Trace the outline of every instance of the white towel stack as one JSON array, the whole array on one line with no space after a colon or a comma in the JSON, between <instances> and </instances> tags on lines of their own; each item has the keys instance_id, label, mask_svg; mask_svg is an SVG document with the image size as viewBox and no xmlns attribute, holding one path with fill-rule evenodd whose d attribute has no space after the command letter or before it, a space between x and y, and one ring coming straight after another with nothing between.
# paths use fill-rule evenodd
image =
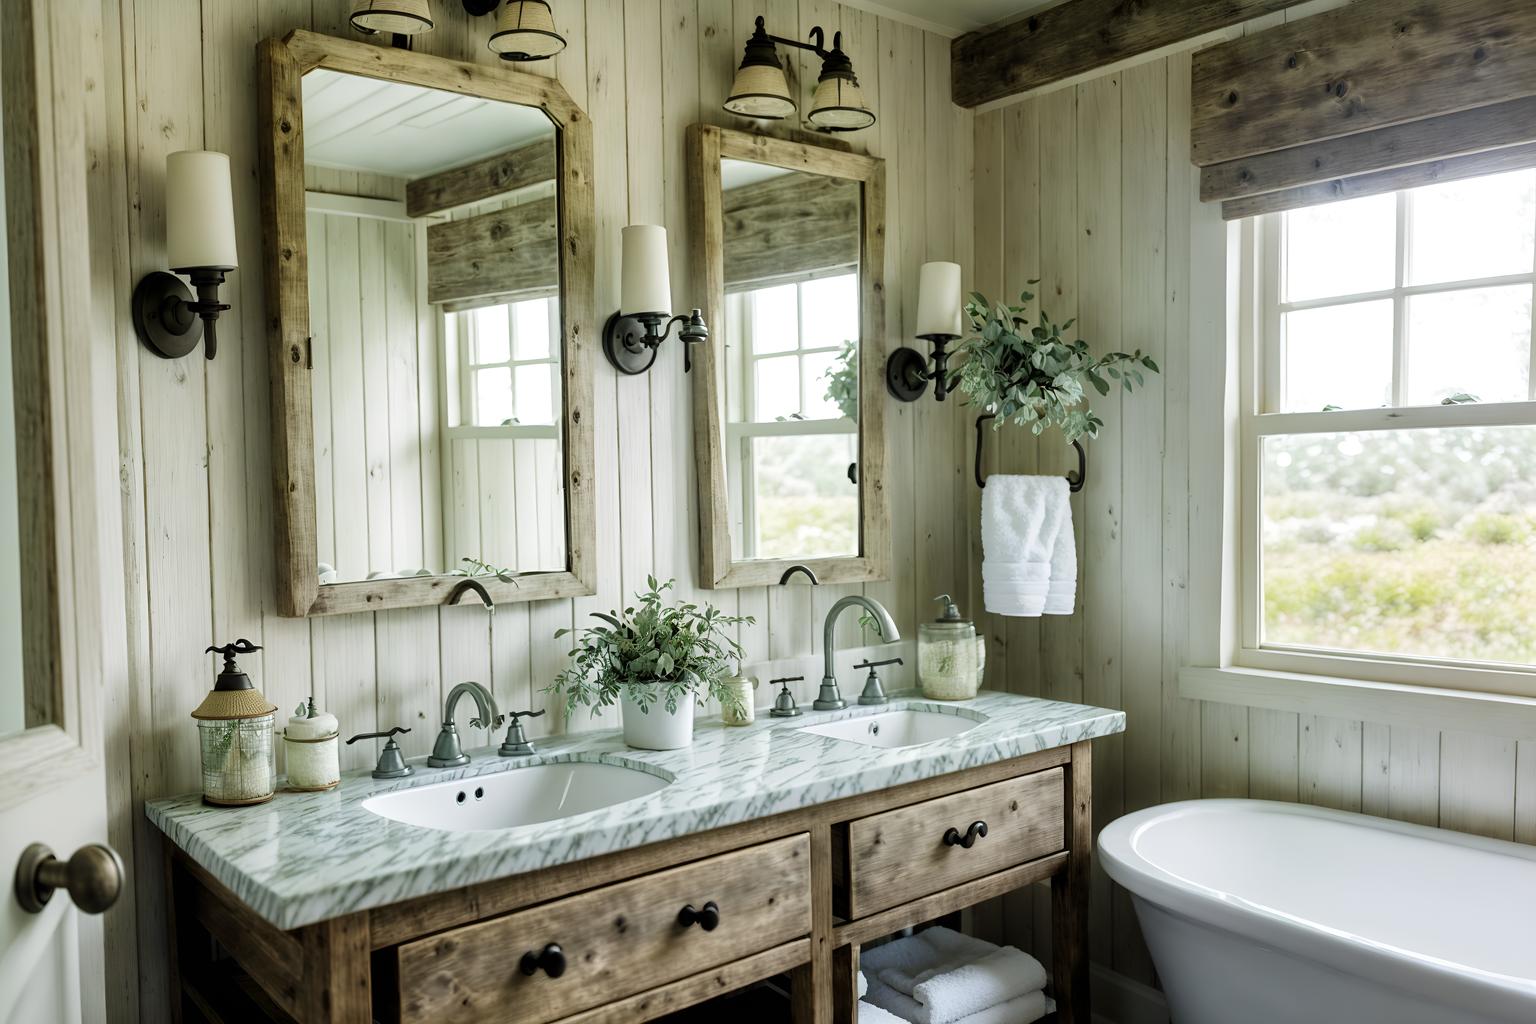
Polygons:
<instances>
[{"instance_id":1,"label":"white towel stack","mask_svg":"<svg viewBox=\"0 0 1536 1024\"><path fill-rule=\"evenodd\" d=\"M869 986L860 1006L860 1022L870 1024L904 1021L914 1024L1029 1024L1054 1010L1054 1003L1044 995L1047 974L1036 959L1012 947L1002 947L943 928L931 928L915 935L861 952L861 973Z\"/></svg>"},{"instance_id":2,"label":"white towel stack","mask_svg":"<svg viewBox=\"0 0 1536 1024\"><path fill-rule=\"evenodd\" d=\"M982 573L985 610L1007 616L1071 615L1075 602L1077 567L1067 480L1060 476L1021 476L995 475L989 478L983 496L982 525L983 558Z\"/></svg>"}]
</instances>

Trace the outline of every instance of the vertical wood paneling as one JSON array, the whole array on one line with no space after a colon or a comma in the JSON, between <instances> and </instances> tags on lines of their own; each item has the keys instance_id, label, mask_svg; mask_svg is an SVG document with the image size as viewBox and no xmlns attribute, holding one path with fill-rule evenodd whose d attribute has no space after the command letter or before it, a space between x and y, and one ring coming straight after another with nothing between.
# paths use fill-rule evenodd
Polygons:
<instances>
[{"instance_id":1,"label":"vertical wood paneling","mask_svg":"<svg viewBox=\"0 0 1536 1024\"><path fill-rule=\"evenodd\" d=\"M1441 827L1503 839L1513 839L1515 826L1516 768L1517 744L1515 740L1447 730L1440 735L1439 798Z\"/></svg>"},{"instance_id":2,"label":"vertical wood paneling","mask_svg":"<svg viewBox=\"0 0 1536 1024\"><path fill-rule=\"evenodd\" d=\"M226 289L234 308L220 321L220 359L164 362L141 351L123 314L115 324L129 622L129 737L114 813L137 823L142 799L196 788L195 728L183 720L213 677L207 644L244 634L267 649L243 664L285 712L312 690L351 732L399 724L413 729L401 742L411 754L430 750L446 688L467 678L488 682L506 707L550 706L543 689L567 659L552 633L620 603L650 573L679 579L679 591L758 618L741 632L750 659L804 656L820 648L818 616L836 595L803 587L701 592L696 580L691 428L679 346L669 342L650 376L619 381L604 363L595 380L599 594L497 611L420 609L309 621L274 615L267 352L263 340L252 55L256 41L302 27L358 39L346 25L350 0L269 0L188 8L179 0L99 0L106 100L90 130L101 154L91 180L102 223L123 236L96 288L117 289L116 310L140 273L163 266L163 157L170 150L207 145L232 155L241 266ZM634 221L668 225L677 308L691 307L682 132L696 120L751 128L720 109L755 13L765 13L775 31L803 37L813 23L841 30L881 121L849 142L886 158L890 185L886 346L901 342L915 307L915 267L925 258L971 260L971 115L948 104L947 41L828 0L590 0L555 6L568 49L533 73L554 74L593 118L597 158L599 312L616 305L619 227ZM431 317L414 319L418 255L390 224L373 222L363 248L355 223L325 226L314 241L317 294L337 295L314 324L316 390L351 387L382 400L389 413L319 423L321 489L331 512L364 521L368 510L388 506L387 530L330 532L326 555L368 568L407 568L463 553L442 548L438 420L437 331ZM968 493L951 486L916 486L959 477L945 454L963 451L957 412L930 403L920 411L934 443L919 477L915 407L898 412L891 455L908 467L886 481L898 530L894 579L865 588L891 608L905 632L927 613L927 590L963 587L970 569L946 556L969 545L969 531L959 520ZM112 966L139 995L117 1008L122 1019L166 1018L158 871L134 870L139 916L137 961ZM455 4L435 4L437 27L416 41L421 51L497 67L484 45L490 19L469 20ZM527 477L520 462L495 500L519 519ZM158 837L136 825L136 857L157 863ZM796 54L790 78L808 101L819 65L803 73ZM567 728L556 710L528 724L534 736ZM343 754L348 764L369 764L377 745L358 743ZM326 243L349 226L355 238L331 260ZM364 300L364 281L386 281L386 301ZM389 339L379 351L356 343L365 327ZM919 546L943 549L918 581ZM839 639L862 640L851 616ZM928 148L929 132L948 139L941 151ZM582 717L576 729L616 723Z\"/></svg>"}]
</instances>

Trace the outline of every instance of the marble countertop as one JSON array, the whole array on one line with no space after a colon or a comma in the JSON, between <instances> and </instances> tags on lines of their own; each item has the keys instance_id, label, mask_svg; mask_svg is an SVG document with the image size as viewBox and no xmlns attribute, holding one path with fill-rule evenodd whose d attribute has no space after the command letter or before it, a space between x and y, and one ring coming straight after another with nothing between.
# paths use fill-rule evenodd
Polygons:
<instances>
[{"instance_id":1,"label":"marble countertop","mask_svg":"<svg viewBox=\"0 0 1536 1024\"><path fill-rule=\"evenodd\" d=\"M282 792L265 805L231 808L204 806L198 794L147 802L146 814L172 841L264 918L283 930L459 887L747 821L1123 731L1124 712L988 691L967 702L933 702L912 693L895 694L888 706L806 713L794 719L759 718L748 727L726 727L716 718L699 719L692 747L663 753L626 748L618 731L578 733L538 740L533 757L501 759L493 746L471 750L472 763L458 769L432 769L416 758L413 777L374 781L366 770L344 773L341 787L325 793ZM637 767L673 780L655 794L556 821L495 831L460 832L423 828L385 819L362 807L363 800L383 792L506 771L531 764L567 761L603 762ZM911 747L884 749L800 732L806 726L904 708L919 708L968 717L985 716L985 721L957 736Z\"/></svg>"}]
</instances>

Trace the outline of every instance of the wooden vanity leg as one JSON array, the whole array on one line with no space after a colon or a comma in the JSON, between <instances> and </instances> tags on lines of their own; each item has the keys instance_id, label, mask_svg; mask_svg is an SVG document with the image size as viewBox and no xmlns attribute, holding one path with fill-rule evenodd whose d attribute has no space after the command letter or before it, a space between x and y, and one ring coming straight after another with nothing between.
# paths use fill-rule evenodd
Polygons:
<instances>
[{"instance_id":1,"label":"wooden vanity leg","mask_svg":"<svg viewBox=\"0 0 1536 1024\"><path fill-rule=\"evenodd\" d=\"M1091 743L1084 741L1072 745L1066 790L1066 820L1069 856L1066 865L1052 879L1052 952L1053 996L1057 1004L1058 1020L1066 1024L1089 1024L1091 1019L1089 993L1088 911L1092 842L1091 813Z\"/></svg>"},{"instance_id":2,"label":"wooden vanity leg","mask_svg":"<svg viewBox=\"0 0 1536 1024\"><path fill-rule=\"evenodd\" d=\"M304 957L302 988L299 999L301 1020L306 1024L372 1024L369 916L365 912L306 926L300 933Z\"/></svg>"},{"instance_id":3,"label":"wooden vanity leg","mask_svg":"<svg viewBox=\"0 0 1536 1024\"><path fill-rule=\"evenodd\" d=\"M811 963L792 973L792 1008L794 1024L830 1024L834 1019L834 1003L832 929L832 878L830 825L816 824L810 831L811 933Z\"/></svg>"},{"instance_id":4,"label":"wooden vanity leg","mask_svg":"<svg viewBox=\"0 0 1536 1024\"><path fill-rule=\"evenodd\" d=\"M859 970L860 948L857 944L836 948L833 960L834 1024L857 1024L859 998L857 980Z\"/></svg>"}]
</instances>

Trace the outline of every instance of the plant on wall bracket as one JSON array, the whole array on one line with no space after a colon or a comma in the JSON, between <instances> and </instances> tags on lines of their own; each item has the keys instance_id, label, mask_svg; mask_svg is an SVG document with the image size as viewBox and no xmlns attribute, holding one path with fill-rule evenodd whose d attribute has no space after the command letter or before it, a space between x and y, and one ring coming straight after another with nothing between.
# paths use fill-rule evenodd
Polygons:
<instances>
[{"instance_id":1,"label":"plant on wall bracket","mask_svg":"<svg viewBox=\"0 0 1536 1024\"><path fill-rule=\"evenodd\" d=\"M1067 441L1097 437L1103 422L1086 403L1086 386L1106 396L1116 380L1127 393L1146 383L1142 370L1161 372L1152 358L1138 350L1132 353L1112 352L1095 359L1084 340L1068 341L1062 336L1076 322L1054 323L1042 308L1033 326L1026 312L1035 295L1024 290L1017 306L991 303L983 294L973 291L964 309L973 333L958 347L964 363L950 372L950 386L968 395L970 404L983 406L996 415L995 430L1005 422L1029 427L1036 436L1051 426L1060 427Z\"/></svg>"}]
</instances>

